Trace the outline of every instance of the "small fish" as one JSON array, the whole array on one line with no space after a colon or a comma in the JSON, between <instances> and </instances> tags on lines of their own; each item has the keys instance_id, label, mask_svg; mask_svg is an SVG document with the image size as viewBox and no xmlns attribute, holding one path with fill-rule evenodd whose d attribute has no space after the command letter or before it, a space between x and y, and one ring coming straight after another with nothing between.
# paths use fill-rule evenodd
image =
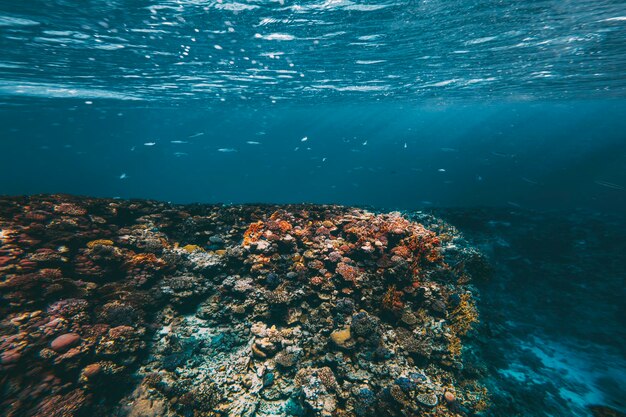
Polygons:
<instances>
[{"instance_id":1,"label":"small fish","mask_svg":"<svg viewBox=\"0 0 626 417\"><path fill-rule=\"evenodd\" d=\"M601 186L613 189L618 190L624 191L625 190L624 186L623 186L613 183L605 181L597 180L593 182L597 183L596 184Z\"/></svg>"},{"instance_id":2,"label":"small fish","mask_svg":"<svg viewBox=\"0 0 626 417\"><path fill-rule=\"evenodd\" d=\"M227 153L237 152L237 150L233 148L220 148L219 147L218 152Z\"/></svg>"},{"instance_id":3,"label":"small fish","mask_svg":"<svg viewBox=\"0 0 626 417\"><path fill-rule=\"evenodd\" d=\"M137 146L133 146L129 149L132 151L135 151L136 147Z\"/></svg>"},{"instance_id":4,"label":"small fish","mask_svg":"<svg viewBox=\"0 0 626 417\"><path fill-rule=\"evenodd\" d=\"M526 182L534 185L538 184L537 182L532 180L525 177L520 177L522 180Z\"/></svg>"},{"instance_id":5,"label":"small fish","mask_svg":"<svg viewBox=\"0 0 626 417\"><path fill-rule=\"evenodd\" d=\"M458 150L454 148L443 147L439 149L443 152L457 152Z\"/></svg>"},{"instance_id":6,"label":"small fish","mask_svg":"<svg viewBox=\"0 0 626 417\"><path fill-rule=\"evenodd\" d=\"M508 204L512 206L517 208L521 208L521 205L517 203L511 201L507 201L507 205Z\"/></svg>"},{"instance_id":7,"label":"small fish","mask_svg":"<svg viewBox=\"0 0 626 417\"><path fill-rule=\"evenodd\" d=\"M404 148L405 150L408 146L406 142L404 144Z\"/></svg>"},{"instance_id":8,"label":"small fish","mask_svg":"<svg viewBox=\"0 0 626 417\"><path fill-rule=\"evenodd\" d=\"M156 142L148 142L144 143L144 146L152 146L156 145Z\"/></svg>"},{"instance_id":9,"label":"small fish","mask_svg":"<svg viewBox=\"0 0 626 417\"><path fill-rule=\"evenodd\" d=\"M186 144L190 142L187 141L177 140L174 140L170 141L170 143L175 144Z\"/></svg>"},{"instance_id":10,"label":"small fish","mask_svg":"<svg viewBox=\"0 0 626 417\"><path fill-rule=\"evenodd\" d=\"M302 138L301 141L302 142L306 142L308 139L308 137L306 136Z\"/></svg>"},{"instance_id":11,"label":"small fish","mask_svg":"<svg viewBox=\"0 0 626 417\"><path fill-rule=\"evenodd\" d=\"M515 157L515 154L507 154L494 151L492 151L491 154L495 156L506 158L511 158Z\"/></svg>"},{"instance_id":12,"label":"small fish","mask_svg":"<svg viewBox=\"0 0 626 417\"><path fill-rule=\"evenodd\" d=\"M295 147L294 150L294 151L298 151L300 148L299 147Z\"/></svg>"},{"instance_id":13,"label":"small fish","mask_svg":"<svg viewBox=\"0 0 626 417\"><path fill-rule=\"evenodd\" d=\"M261 143L257 141L247 141L246 143L250 145L260 145Z\"/></svg>"},{"instance_id":14,"label":"small fish","mask_svg":"<svg viewBox=\"0 0 626 417\"><path fill-rule=\"evenodd\" d=\"M328 159L325 157L324 157L322 158L322 162L324 162Z\"/></svg>"},{"instance_id":15,"label":"small fish","mask_svg":"<svg viewBox=\"0 0 626 417\"><path fill-rule=\"evenodd\" d=\"M120 180L123 180L127 178L127 174L126 173L122 173L119 177Z\"/></svg>"},{"instance_id":16,"label":"small fish","mask_svg":"<svg viewBox=\"0 0 626 417\"><path fill-rule=\"evenodd\" d=\"M366 146L368 143L368 141L366 140L361 144L364 146Z\"/></svg>"},{"instance_id":17,"label":"small fish","mask_svg":"<svg viewBox=\"0 0 626 417\"><path fill-rule=\"evenodd\" d=\"M204 132L200 132L189 136L189 138L193 138L197 137L202 136L205 134Z\"/></svg>"},{"instance_id":18,"label":"small fish","mask_svg":"<svg viewBox=\"0 0 626 417\"><path fill-rule=\"evenodd\" d=\"M446 170L442 168L438 169L438 172L446 172Z\"/></svg>"},{"instance_id":19,"label":"small fish","mask_svg":"<svg viewBox=\"0 0 626 417\"><path fill-rule=\"evenodd\" d=\"M174 156L179 157L184 156L188 156L188 153L182 152L176 152L175 151Z\"/></svg>"}]
</instances>

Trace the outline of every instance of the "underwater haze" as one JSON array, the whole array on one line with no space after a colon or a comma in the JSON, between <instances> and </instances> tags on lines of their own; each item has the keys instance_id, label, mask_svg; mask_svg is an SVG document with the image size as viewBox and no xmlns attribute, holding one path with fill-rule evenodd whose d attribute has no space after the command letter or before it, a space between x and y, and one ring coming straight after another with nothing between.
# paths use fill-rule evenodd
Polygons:
<instances>
[{"instance_id":1,"label":"underwater haze","mask_svg":"<svg viewBox=\"0 0 626 417\"><path fill-rule=\"evenodd\" d=\"M258 416L356 416L623 417L626 412L626 117L626 3L617 0L0 0L0 306L0 413L9 416ZM283 345L306 345L318 333L331 341L287 366L272 363L276 347L251 355L264 364L260 390L284 388L283 393L253 393L220 397L197 372L218 375L217 357L229 371L240 348L258 311L272 310L266 294L295 285L271 248L292 245L291 227L308 229L309 214L320 219L316 233L350 240L354 218L364 221L362 235L385 233L351 253L347 248L336 270L323 251L343 243L314 244L298 233L308 251L284 258L301 275L306 262L324 264L297 286L320 298L284 301L284 309L304 316L288 324L308 331L302 340L283 339ZM453 324L460 305L475 305L481 322L467 336L456 327L431 339L428 367L414 350L402 357L402 343L390 347L397 357L378 350L359 356L365 342L348 327L363 317L338 318L347 298L366 310L399 335ZM411 265L424 274L405 287L390 280L383 296L372 277L396 275L379 270L409 249L398 246L378 259L367 258L396 238L397 223L416 236L424 237L421 222L442 254L441 264ZM107 326L128 325L143 339L130 350L101 356L88 321L58 319L62 308L82 302L98 327L106 315ZM343 282L332 292L321 280L349 280L340 264L357 265L373 287L355 289ZM323 380L327 368L338 381L322 393L291 379L298 365L310 381ZM361 365L374 357L394 362L386 368L403 375L388 388L377 365ZM463 354L463 361L441 359L442 340ZM54 331L32 321L41 314L60 326ZM425 320L418 327L390 304ZM234 409L252 398L262 401L247 411ZM285 223L261 233L278 215ZM113 303L126 303L108 316L103 312ZM418 378L406 368L419 365L425 373ZM137 302L132 293L144 290L151 295ZM309 328L306 319L325 324L328 328ZM55 351L53 335L68 343ZM408 223L383 212L400 211ZM408 384L422 384L418 395Z\"/></svg>"},{"instance_id":2,"label":"underwater haze","mask_svg":"<svg viewBox=\"0 0 626 417\"><path fill-rule=\"evenodd\" d=\"M5 135L1 144L0 171L6 180L0 187L5 194L38 193L67 193L128 198L150 198L179 202L307 202L370 205L393 209L441 206L507 206L539 209L582 208L618 211L626 210L626 116L625 102L507 103L401 104L395 103L321 103L317 106L298 104L226 105L209 108L200 103L165 109L104 102L52 103L30 98L36 103L7 109L0 117Z\"/></svg>"}]
</instances>

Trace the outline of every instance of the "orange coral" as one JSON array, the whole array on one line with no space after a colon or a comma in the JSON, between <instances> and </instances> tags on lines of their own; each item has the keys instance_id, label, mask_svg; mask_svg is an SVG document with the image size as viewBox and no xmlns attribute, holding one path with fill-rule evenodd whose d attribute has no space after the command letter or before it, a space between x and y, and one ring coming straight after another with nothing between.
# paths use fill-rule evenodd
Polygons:
<instances>
[{"instance_id":1,"label":"orange coral","mask_svg":"<svg viewBox=\"0 0 626 417\"><path fill-rule=\"evenodd\" d=\"M284 220L280 220L279 222L278 220L278 225L281 231L284 233L291 230L292 229L292 225L288 222Z\"/></svg>"},{"instance_id":2,"label":"orange coral","mask_svg":"<svg viewBox=\"0 0 626 417\"><path fill-rule=\"evenodd\" d=\"M266 256L260 255L252 255L250 258L251 264L252 262L251 271L258 271L263 269L271 262L271 258Z\"/></svg>"},{"instance_id":3,"label":"orange coral","mask_svg":"<svg viewBox=\"0 0 626 417\"><path fill-rule=\"evenodd\" d=\"M254 223L251 223L247 230L244 233L243 246L247 246L254 242L258 241L258 240L262 235L264 228L264 224L261 220Z\"/></svg>"},{"instance_id":4,"label":"orange coral","mask_svg":"<svg viewBox=\"0 0 626 417\"><path fill-rule=\"evenodd\" d=\"M134 254L125 264L130 267L145 266L150 266L156 269L160 269L166 265L166 262L161 259L156 257L153 253L144 253L140 254Z\"/></svg>"},{"instance_id":5,"label":"orange coral","mask_svg":"<svg viewBox=\"0 0 626 417\"><path fill-rule=\"evenodd\" d=\"M274 211L269 217L270 220L274 220L273 221L278 219L285 214L285 212L281 210L276 210L278 211Z\"/></svg>"},{"instance_id":6,"label":"orange coral","mask_svg":"<svg viewBox=\"0 0 626 417\"><path fill-rule=\"evenodd\" d=\"M304 237L308 235L309 233L309 232L308 228L297 228L295 229L294 230L294 234L298 237Z\"/></svg>"},{"instance_id":7,"label":"orange coral","mask_svg":"<svg viewBox=\"0 0 626 417\"><path fill-rule=\"evenodd\" d=\"M411 252L409 248L406 246L400 245L395 247L391 250L391 254L399 256L406 259L410 257L411 256Z\"/></svg>"},{"instance_id":8,"label":"orange coral","mask_svg":"<svg viewBox=\"0 0 626 417\"><path fill-rule=\"evenodd\" d=\"M324 283L324 279L323 278L319 276L315 276L310 279L310 283L315 286L319 286L323 284Z\"/></svg>"},{"instance_id":9,"label":"orange coral","mask_svg":"<svg viewBox=\"0 0 626 417\"><path fill-rule=\"evenodd\" d=\"M273 231L280 231L281 233L285 233L293 229L293 225L288 221L284 218L293 218L290 214L282 210L278 210L273 213L269 218L269 222L272 225L267 227Z\"/></svg>"},{"instance_id":10,"label":"orange coral","mask_svg":"<svg viewBox=\"0 0 626 417\"><path fill-rule=\"evenodd\" d=\"M403 240L407 246L413 253L429 262L438 262L441 258L439 251L440 241L434 232L428 231L421 225L417 224L412 227L413 229L411 235L407 238Z\"/></svg>"}]
</instances>

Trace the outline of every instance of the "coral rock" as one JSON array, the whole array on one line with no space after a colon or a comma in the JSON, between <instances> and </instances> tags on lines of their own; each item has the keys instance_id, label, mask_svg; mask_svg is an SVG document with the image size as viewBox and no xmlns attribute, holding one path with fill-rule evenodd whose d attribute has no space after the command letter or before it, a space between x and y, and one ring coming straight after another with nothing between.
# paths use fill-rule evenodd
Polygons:
<instances>
[{"instance_id":1,"label":"coral rock","mask_svg":"<svg viewBox=\"0 0 626 417\"><path fill-rule=\"evenodd\" d=\"M74 333L66 333L56 338L52 341L50 345L51 349L57 352L64 352L68 350L76 345L80 342L81 338L78 334Z\"/></svg>"},{"instance_id":2,"label":"coral rock","mask_svg":"<svg viewBox=\"0 0 626 417\"><path fill-rule=\"evenodd\" d=\"M337 330L331 333L330 337L333 343L337 346L341 348L345 348L349 347L351 338L351 332L350 325L342 329Z\"/></svg>"}]
</instances>

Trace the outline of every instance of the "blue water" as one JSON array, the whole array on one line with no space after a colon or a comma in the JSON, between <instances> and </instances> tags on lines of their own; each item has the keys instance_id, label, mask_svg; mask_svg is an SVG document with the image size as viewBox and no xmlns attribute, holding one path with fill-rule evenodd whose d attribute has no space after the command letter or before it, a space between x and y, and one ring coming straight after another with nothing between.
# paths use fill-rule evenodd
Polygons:
<instances>
[{"instance_id":1,"label":"blue water","mask_svg":"<svg viewBox=\"0 0 626 417\"><path fill-rule=\"evenodd\" d=\"M182 107L172 109L137 107L113 103L40 102L7 109L0 117L4 132L0 155L1 192L10 194L63 192L86 195L153 198L178 202L313 202L370 205L392 209L401 208L486 205L545 209L582 207L613 211L626 209L626 139L626 102L506 103L437 105L399 104L320 104L320 108L301 105L253 109L222 106L215 108Z\"/></svg>"},{"instance_id":2,"label":"blue water","mask_svg":"<svg viewBox=\"0 0 626 417\"><path fill-rule=\"evenodd\" d=\"M623 1L405 0L354 1L224 0L37 0L0 2L0 194L62 193L121 198L147 198L177 202L270 203L305 202L372 206L378 209L488 208L533 213L555 210L584 213L591 217L573 220L544 239L545 253L521 253L535 244L529 231L555 222L543 219L526 225L488 211L465 230L471 240L477 235L500 269L501 281L483 289L486 315L516 336L514 346L536 358L532 366L510 351L509 367L496 365L503 351L492 347L499 382L492 382L501 401L494 415L523 415L522 398L532 397L530 386L553 383L551 402L539 415L590 415L585 406L601 402L623 410L625 354L614 338L624 334L623 295L626 266L618 251L625 238L604 216L622 216L626 209L626 6ZM531 321L527 301L536 298L536 282L545 285L546 302L537 304ZM560 248L581 248L594 241L583 257L557 259ZM589 277L594 277L594 296L583 302L583 296ZM569 324L571 305L580 305L576 321ZM614 244L607 248L597 243L610 234ZM598 331L571 335L584 326ZM572 289L561 278L576 276ZM509 225L496 232L485 225ZM512 398L509 410L501 398Z\"/></svg>"},{"instance_id":3,"label":"blue water","mask_svg":"<svg viewBox=\"0 0 626 417\"><path fill-rule=\"evenodd\" d=\"M327 1L323 2L141 1L58 1L0 2L0 92L1 114L0 173L4 179L0 193L62 192L106 196L155 198L180 202L330 202L400 208L482 205L539 208L585 207L613 211L624 211L626 200L626 100L626 12L621 1L545 1L377 2Z\"/></svg>"}]
</instances>

